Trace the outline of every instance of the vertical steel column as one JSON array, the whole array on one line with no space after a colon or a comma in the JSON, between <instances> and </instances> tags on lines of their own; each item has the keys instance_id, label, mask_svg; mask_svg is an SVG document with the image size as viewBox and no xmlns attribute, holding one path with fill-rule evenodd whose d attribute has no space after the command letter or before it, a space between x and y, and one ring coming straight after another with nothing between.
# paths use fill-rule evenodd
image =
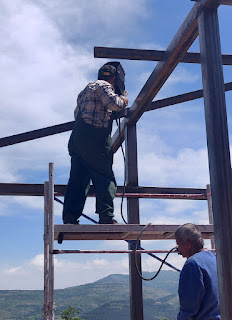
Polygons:
<instances>
[{"instance_id":1,"label":"vertical steel column","mask_svg":"<svg viewBox=\"0 0 232 320\"><path fill-rule=\"evenodd\" d=\"M54 167L53 163L49 163L49 203L48 207L49 211L49 218L48 216L49 223L48 227L49 235L49 298L48 296L49 302L49 320L54 320L54 255L50 252L54 250L53 249L54 245L53 246L54 240Z\"/></svg>"},{"instance_id":2,"label":"vertical steel column","mask_svg":"<svg viewBox=\"0 0 232 320\"><path fill-rule=\"evenodd\" d=\"M131 320L143 320L143 300L142 279L138 274L136 268L134 258L134 253L129 253L129 264L130 298L130 304ZM126 159L126 186L138 186L138 176L137 153L137 144L136 125L126 126L125 135ZM128 224L140 224L139 211L139 198L127 198L127 208ZM141 254L137 254L137 264L141 273ZM128 248L132 250L134 248L129 245L128 244Z\"/></svg>"},{"instance_id":3,"label":"vertical steel column","mask_svg":"<svg viewBox=\"0 0 232 320\"><path fill-rule=\"evenodd\" d=\"M49 213L48 209L48 205L49 201L48 202L49 187L48 182L45 182L44 185L44 240L44 289L44 305L43 309L44 315L44 320L49 320L48 316L49 302L49 256L49 252L48 225L48 213Z\"/></svg>"},{"instance_id":4,"label":"vertical steel column","mask_svg":"<svg viewBox=\"0 0 232 320\"><path fill-rule=\"evenodd\" d=\"M217 250L217 261L219 284L220 303L222 320L232 319L232 305L231 301L232 293L232 201L232 189L231 168L229 144L227 120L222 61L218 19L217 10L213 8L204 8L198 20L203 84L207 139L210 177L214 225L216 252Z\"/></svg>"},{"instance_id":5,"label":"vertical steel column","mask_svg":"<svg viewBox=\"0 0 232 320\"><path fill-rule=\"evenodd\" d=\"M206 187L207 193L207 197L208 209L209 223L211 224L215 223L213 221L213 216L212 203L211 188L209 184ZM215 241L213 238L211 241L211 249L215 249Z\"/></svg>"}]
</instances>

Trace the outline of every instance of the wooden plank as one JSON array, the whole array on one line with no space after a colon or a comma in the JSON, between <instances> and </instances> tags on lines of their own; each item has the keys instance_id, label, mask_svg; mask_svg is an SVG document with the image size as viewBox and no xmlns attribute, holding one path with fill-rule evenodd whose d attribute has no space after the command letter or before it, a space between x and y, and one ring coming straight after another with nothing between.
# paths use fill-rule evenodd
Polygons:
<instances>
[{"instance_id":1,"label":"wooden plank","mask_svg":"<svg viewBox=\"0 0 232 320\"><path fill-rule=\"evenodd\" d=\"M113 136L113 147L114 153L119 148L120 144L124 139L124 131L126 125L130 125L136 123L140 118L146 109L151 103L153 99L157 94L167 79L186 53L189 48L196 38L198 34L197 18L205 6L216 2L212 0L199 0L193 7L178 31L171 42L166 51L162 60L158 62L155 68L148 79L144 86L138 95L131 107L128 117L123 120L121 124L121 131L117 130Z\"/></svg>"},{"instance_id":2,"label":"wooden plank","mask_svg":"<svg viewBox=\"0 0 232 320\"><path fill-rule=\"evenodd\" d=\"M143 225L132 224L116 225L97 225L54 225L54 240L57 240L60 232L64 233L64 240L136 240L141 232L145 226ZM164 240L175 239L174 234L179 225L149 225L143 233L142 232L141 240ZM198 225L198 226L202 233L204 239L213 239L213 225ZM126 233L128 235L125 237Z\"/></svg>"},{"instance_id":3,"label":"wooden plank","mask_svg":"<svg viewBox=\"0 0 232 320\"><path fill-rule=\"evenodd\" d=\"M131 60L154 61L159 61L163 59L165 52L164 50L157 50L135 49L122 48L104 47L94 47L94 57L97 58L121 59ZM180 62L185 63L201 63L200 58L200 53L192 52L187 52L184 56ZM228 54L223 54L222 57L222 61L224 65L232 65L232 55Z\"/></svg>"},{"instance_id":4,"label":"wooden plank","mask_svg":"<svg viewBox=\"0 0 232 320\"><path fill-rule=\"evenodd\" d=\"M133 194L137 194L137 197L139 197L146 194L150 195L154 194L154 198L161 198L165 198L165 194L167 199L173 198L182 199L187 199L206 200L207 196L206 189L196 188L174 188L156 187L130 186L126 186L125 191L125 197L129 196L133 196ZM0 195L9 196L44 196L44 184L33 184L11 183L0 183ZM54 185L55 195L58 196L64 196L66 185L61 185L58 184ZM122 196L123 190L123 186L117 186L117 196ZM94 189L91 184L88 196L94 196Z\"/></svg>"},{"instance_id":5,"label":"wooden plank","mask_svg":"<svg viewBox=\"0 0 232 320\"><path fill-rule=\"evenodd\" d=\"M232 208L232 191L231 168L226 106L225 98L223 72L221 57L221 46L220 42L218 18L216 9L207 9L204 9L199 18L199 26L200 48L201 54L205 112L208 150L210 178L215 235L215 242L217 254L217 262L219 285L220 304L221 316L222 319L232 319L232 306L231 302L232 290L232 279L231 275L232 265L232 220L231 216Z\"/></svg>"},{"instance_id":6,"label":"wooden plank","mask_svg":"<svg viewBox=\"0 0 232 320\"><path fill-rule=\"evenodd\" d=\"M80 234L70 233L66 232L68 233L64 233L63 241L64 240L84 240L82 241L89 240L95 240L93 241L100 240L123 240L127 241L128 240L132 240L136 241L138 237L139 233L131 233L126 237L125 238L122 232L122 234L118 233L98 233L100 234L94 233L96 234L90 233ZM173 231L173 233L166 233L168 234L163 233L149 234L149 233L142 235L141 240L175 240L175 236ZM214 237L213 233L203 233L203 238L211 240L215 238ZM55 240L59 239L58 238L58 234L55 234Z\"/></svg>"}]
</instances>

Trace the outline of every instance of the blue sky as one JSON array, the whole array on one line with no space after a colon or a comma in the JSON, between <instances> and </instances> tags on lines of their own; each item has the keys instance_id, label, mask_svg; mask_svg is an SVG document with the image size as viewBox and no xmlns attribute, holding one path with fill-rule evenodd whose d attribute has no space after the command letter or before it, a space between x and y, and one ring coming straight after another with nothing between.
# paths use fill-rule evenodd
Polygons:
<instances>
[{"instance_id":1,"label":"blue sky","mask_svg":"<svg viewBox=\"0 0 232 320\"><path fill-rule=\"evenodd\" d=\"M1 44L0 59L1 75L1 93L0 97L1 119L0 133L1 137L41 128L73 120L73 112L77 95L89 81L96 79L97 69L108 60L93 58L93 46L101 46L165 50L194 4L191 0L126 0L91 1L81 0L56 0L44 1L16 0L12 1L0 0L1 26L0 30ZM203 99L193 101L145 113L138 123L139 185L163 187L189 187L204 188L209 181ZM43 197L5 197L1 196L0 206L1 234L0 289L43 289ZM48 163L55 162L55 183L65 184L68 180L70 165L67 147L70 132L2 148L0 156L0 181L16 183L44 183L48 178ZM128 273L128 262L127 255L64 255L55 259L55 288L62 288L94 281L111 273ZM207 201L161 200L140 200L141 223L166 224L179 224L187 222L208 223ZM156 98L159 99L202 88L201 71L200 66L181 63L175 70ZM128 98L132 104L157 62L130 61L122 60L122 64L126 72L126 87L129 92ZM219 12L222 52L229 54L232 50L230 38L232 8L228 6L220 6ZM116 249L127 248L127 243L116 241L68 242L61 245L55 244L55 248L64 249ZM114 169L118 185L123 185L123 165L120 150L115 154ZM143 246L152 249L170 249L175 245L173 241L144 241ZM154 259L143 256L143 269L147 271L156 271L159 265ZM83 212L96 219L94 199L88 199ZM226 93L228 115L229 135L232 121L231 104L231 93ZM168 261L179 267L183 265L184 259L173 254ZM55 223L62 223L61 216L62 206L55 204ZM120 222L120 200L115 200L115 216ZM225 82L231 81L230 66L224 66ZM198 38L189 51L199 51ZM126 217L126 206L123 211Z\"/></svg>"}]
</instances>

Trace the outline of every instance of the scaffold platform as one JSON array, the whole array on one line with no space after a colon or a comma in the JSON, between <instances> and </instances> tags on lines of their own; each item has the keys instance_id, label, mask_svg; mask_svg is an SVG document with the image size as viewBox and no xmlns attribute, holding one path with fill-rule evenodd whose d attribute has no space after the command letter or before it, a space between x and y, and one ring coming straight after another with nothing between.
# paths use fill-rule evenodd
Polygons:
<instances>
[{"instance_id":1,"label":"scaffold platform","mask_svg":"<svg viewBox=\"0 0 232 320\"><path fill-rule=\"evenodd\" d=\"M64 225L58 224L60 225L54 225L54 240L58 240L59 233L63 233L63 240L137 240L141 233L140 240L168 240L175 239L174 234L179 225L148 225L144 231L142 232L146 225L128 224L100 225L99 224L93 225L76 225L68 224ZM197 225L202 233L204 239L214 239L214 232L213 225L207 224L209 225Z\"/></svg>"}]
</instances>

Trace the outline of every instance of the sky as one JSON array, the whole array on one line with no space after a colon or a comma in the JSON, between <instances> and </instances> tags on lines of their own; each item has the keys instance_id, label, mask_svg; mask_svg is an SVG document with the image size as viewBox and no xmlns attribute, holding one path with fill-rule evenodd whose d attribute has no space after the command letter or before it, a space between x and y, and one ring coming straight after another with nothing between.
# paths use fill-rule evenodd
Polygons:
<instances>
[{"instance_id":1,"label":"sky","mask_svg":"<svg viewBox=\"0 0 232 320\"><path fill-rule=\"evenodd\" d=\"M96 79L98 69L109 60L94 58L93 50L95 46L165 50L195 3L189 0L107 0L65 0L36 1L24 0L0 0L0 37L1 41L0 58L1 77L0 82L0 106L1 110L0 127L0 138L74 120L73 115L77 96L87 83ZM205 188L209 181L207 150L203 98L192 101L145 113L137 124L139 180L140 186ZM43 289L43 218L44 201L43 197L1 196L0 209L1 233L0 290L33 289ZM70 160L67 149L70 132L2 148L0 155L0 182L9 183L43 183L48 180L48 166L51 161L55 165L55 184L66 184L69 176ZM128 274L128 258L126 254L111 254L73 255L55 256L55 289L64 288L92 282L113 273ZM199 224L208 224L207 201L140 199L140 224L180 224L188 222ZM202 88L201 70L200 65L180 63L158 94L155 99L160 99ZM130 107L149 76L158 62L120 60L126 72L126 84ZM60 245L55 242L54 249L127 249L127 243L120 241L68 241ZM230 38L232 7L222 6L218 9L222 50L223 54L230 54L232 50ZM124 168L120 148L114 158L114 171L118 185L122 185ZM175 241L142 241L142 246L147 249L170 249L175 246ZM142 262L142 270L151 272L159 269L159 263L153 258L143 255ZM97 220L95 212L95 199L87 199L84 213ZM232 117L231 92L226 93L229 134L231 137ZM185 261L182 257L172 254L167 261L180 269ZM61 224L62 205L55 203L55 224ZM120 199L115 199L115 217L121 223ZM231 81L230 66L223 66L225 83ZM199 44L197 38L189 51L199 52ZM90 223L82 218L80 224ZM122 210L126 218L126 204Z\"/></svg>"}]
</instances>

